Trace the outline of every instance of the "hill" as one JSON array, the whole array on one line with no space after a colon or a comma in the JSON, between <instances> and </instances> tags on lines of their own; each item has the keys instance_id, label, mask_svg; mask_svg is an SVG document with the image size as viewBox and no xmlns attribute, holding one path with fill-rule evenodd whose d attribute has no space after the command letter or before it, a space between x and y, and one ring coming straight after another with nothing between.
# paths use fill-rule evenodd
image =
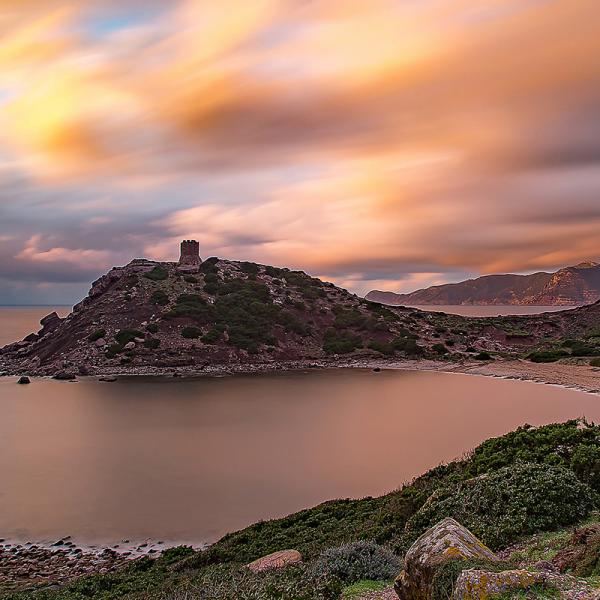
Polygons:
<instances>
[{"instance_id":1,"label":"hill","mask_svg":"<svg viewBox=\"0 0 600 600\"><path fill-rule=\"evenodd\" d=\"M600 354L600 304L545 315L493 318L470 318L377 304L299 271L253 263L210 258L195 266L135 259L123 267L115 267L93 284L87 297L64 319L52 314L41 320L41 330L0 349L0 373L47 375L187 374L261 370L338 364L349 357L366 365L372 358L461 360L470 357L488 359L492 356L519 356L538 349L555 352L556 359L566 356L595 356ZM562 345L568 337L571 346Z\"/></svg>"},{"instance_id":2,"label":"hill","mask_svg":"<svg viewBox=\"0 0 600 600\"><path fill-rule=\"evenodd\" d=\"M540 272L528 275L505 274L501 275L489 275L457 283L434 286L405 294L374 290L368 293L366 298L372 301L393 305L528 305L545 306L556 305L563 306L589 304L600 299L600 263L588 262L561 269L554 273Z\"/></svg>"}]
</instances>

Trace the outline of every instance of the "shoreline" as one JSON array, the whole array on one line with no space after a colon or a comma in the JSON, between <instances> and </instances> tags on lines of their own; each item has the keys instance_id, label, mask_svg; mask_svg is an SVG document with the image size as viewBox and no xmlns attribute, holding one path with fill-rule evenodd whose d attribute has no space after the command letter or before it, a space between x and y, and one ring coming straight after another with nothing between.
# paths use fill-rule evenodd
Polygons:
<instances>
[{"instance_id":1,"label":"shoreline","mask_svg":"<svg viewBox=\"0 0 600 600\"><path fill-rule=\"evenodd\" d=\"M191 546L196 550L202 549L205 545L145 540L139 543L127 540L114 544L97 544L75 543L70 535L53 542L23 542L19 540L0 538L0 593L12 591L27 592L42 589L57 588L82 577L95 574L106 574L124 567L129 562L144 557L151 559L159 557L163 551L183 545Z\"/></svg>"},{"instance_id":2,"label":"shoreline","mask_svg":"<svg viewBox=\"0 0 600 600\"><path fill-rule=\"evenodd\" d=\"M412 359L397 360L381 358L356 358L329 360L320 359L279 362L220 364L199 368L193 366L160 368L154 367L118 368L106 369L85 375L78 375L75 379L113 382L119 379L152 378L174 378L189 379L211 377L223 377L239 375L296 373L304 371L335 369L370 369L439 372L482 376L552 385L583 392L600 395L600 368L582 362L574 363L535 363L522 359L498 359L491 361L479 361L471 360L455 362L426 359ZM36 378L52 378L48 373L0 372L0 377L17 377L24 375Z\"/></svg>"}]
</instances>

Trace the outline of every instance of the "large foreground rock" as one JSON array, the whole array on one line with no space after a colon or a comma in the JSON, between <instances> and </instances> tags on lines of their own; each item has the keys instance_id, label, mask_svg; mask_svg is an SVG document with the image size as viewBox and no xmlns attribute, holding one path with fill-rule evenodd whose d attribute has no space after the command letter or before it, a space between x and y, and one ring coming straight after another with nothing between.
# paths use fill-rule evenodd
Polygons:
<instances>
[{"instance_id":1,"label":"large foreground rock","mask_svg":"<svg viewBox=\"0 0 600 600\"><path fill-rule=\"evenodd\" d=\"M467 529L451 518L446 518L428 530L417 539L406 554L404 569L396 579L394 587L398 596L402 600L432 600L432 581L437 570L450 560L477 560L494 562L498 560L495 554Z\"/></svg>"},{"instance_id":2,"label":"large foreground rock","mask_svg":"<svg viewBox=\"0 0 600 600\"><path fill-rule=\"evenodd\" d=\"M301 562L302 558L301 554L296 550L282 550L262 557L248 564L247 567L255 573L257 573L273 569L280 568L293 564Z\"/></svg>"}]
</instances>

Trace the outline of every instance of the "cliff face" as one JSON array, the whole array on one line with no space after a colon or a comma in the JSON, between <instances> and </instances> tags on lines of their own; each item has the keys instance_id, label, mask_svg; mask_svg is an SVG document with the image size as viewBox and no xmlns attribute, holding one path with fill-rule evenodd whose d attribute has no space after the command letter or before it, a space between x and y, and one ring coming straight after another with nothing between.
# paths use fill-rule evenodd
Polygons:
<instances>
[{"instance_id":1,"label":"cliff face","mask_svg":"<svg viewBox=\"0 0 600 600\"><path fill-rule=\"evenodd\" d=\"M591 262L561 269L554 273L541 272L528 275L490 275L454 284L435 286L406 294L400 294L375 290L368 293L366 298L371 301L394 305L505 305L572 306L592 303L600 299L600 264Z\"/></svg>"}]
</instances>

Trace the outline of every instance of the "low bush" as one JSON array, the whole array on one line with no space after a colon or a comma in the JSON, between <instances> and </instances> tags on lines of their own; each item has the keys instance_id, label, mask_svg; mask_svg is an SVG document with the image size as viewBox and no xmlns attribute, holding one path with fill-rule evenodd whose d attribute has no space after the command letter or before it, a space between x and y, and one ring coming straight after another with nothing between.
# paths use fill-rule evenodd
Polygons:
<instances>
[{"instance_id":1,"label":"low bush","mask_svg":"<svg viewBox=\"0 0 600 600\"><path fill-rule=\"evenodd\" d=\"M181 331L181 336L188 339L197 339L202 335L202 331L198 328L193 326L186 326Z\"/></svg>"},{"instance_id":2,"label":"low bush","mask_svg":"<svg viewBox=\"0 0 600 600\"><path fill-rule=\"evenodd\" d=\"M442 355L448 353L448 348L442 343L437 343L432 346L432 351L433 351L438 354Z\"/></svg>"},{"instance_id":3,"label":"low bush","mask_svg":"<svg viewBox=\"0 0 600 600\"><path fill-rule=\"evenodd\" d=\"M338 331L335 329L331 328L325 331L323 349L328 354L345 354L350 353L363 346L362 338L348 331Z\"/></svg>"},{"instance_id":4,"label":"low bush","mask_svg":"<svg viewBox=\"0 0 600 600\"><path fill-rule=\"evenodd\" d=\"M543 351L535 351L529 354L527 358L533 362L540 363L544 363L555 362L564 357L569 355L569 353L563 350L547 350Z\"/></svg>"},{"instance_id":5,"label":"low bush","mask_svg":"<svg viewBox=\"0 0 600 600\"><path fill-rule=\"evenodd\" d=\"M364 326L366 322L366 316L362 314L359 310L353 308L351 309L346 309L335 306L333 310L335 315L334 327L340 329L351 327L360 328Z\"/></svg>"},{"instance_id":6,"label":"low bush","mask_svg":"<svg viewBox=\"0 0 600 600\"><path fill-rule=\"evenodd\" d=\"M123 346L132 341L136 338L144 338L145 336L143 332L135 329L122 329L117 332L114 337L118 344Z\"/></svg>"},{"instance_id":7,"label":"low bush","mask_svg":"<svg viewBox=\"0 0 600 600\"><path fill-rule=\"evenodd\" d=\"M374 340L368 343L368 348L387 356L393 355L395 351L394 345L388 343Z\"/></svg>"},{"instance_id":8,"label":"low bush","mask_svg":"<svg viewBox=\"0 0 600 600\"><path fill-rule=\"evenodd\" d=\"M93 342L97 341L97 340L105 337L107 333L105 329L101 328L96 330L93 333L88 336L88 341Z\"/></svg>"},{"instance_id":9,"label":"low bush","mask_svg":"<svg viewBox=\"0 0 600 600\"><path fill-rule=\"evenodd\" d=\"M198 279L195 277L191 275L185 275L183 278L185 282L189 283L194 284L198 283Z\"/></svg>"},{"instance_id":10,"label":"low bush","mask_svg":"<svg viewBox=\"0 0 600 600\"><path fill-rule=\"evenodd\" d=\"M590 361L590 365L594 367L600 367L600 357L598 358L594 358L591 360Z\"/></svg>"},{"instance_id":11,"label":"low bush","mask_svg":"<svg viewBox=\"0 0 600 600\"><path fill-rule=\"evenodd\" d=\"M481 351L483 352L479 352L475 357L474 356L475 360L479 360L483 361L492 360L492 356L487 352L485 351Z\"/></svg>"},{"instance_id":12,"label":"low bush","mask_svg":"<svg viewBox=\"0 0 600 600\"><path fill-rule=\"evenodd\" d=\"M364 579L377 580L388 580L397 575L400 569L400 560L388 549L371 541L356 541L338 547L325 550L314 563L312 570L320 576L326 576L338 578L347 585Z\"/></svg>"},{"instance_id":13,"label":"low bush","mask_svg":"<svg viewBox=\"0 0 600 600\"><path fill-rule=\"evenodd\" d=\"M150 333L157 333L159 330L159 325L156 323L150 323L146 326L146 330Z\"/></svg>"},{"instance_id":14,"label":"low bush","mask_svg":"<svg viewBox=\"0 0 600 600\"><path fill-rule=\"evenodd\" d=\"M596 356L600 355L600 347L593 345L581 342L576 342L571 348L571 352L572 356L576 356L580 357L585 356Z\"/></svg>"},{"instance_id":15,"label":"low bush","mask_svg":"<svg viewBox=\"0 0 600 600\"><path fill-rule=\"evenodd\" d=\"M417 344L416 339L411 335L410 337L401 335L395 338L391 343L395 350L403 352L408 355L415 356L419 355L423 353L423 348Z\"/></svg>"},{"instance_id":16,"label":"low bush","mask_svg":"<svg viewBox=\"0 0 600 600\"><path fill-rule=\"evenodd\" d=\"M150 303L163 306L169 303L169 298L167 294L162 290L155 290L150 297Z\"/></svg>"},{"instance_id":17,"label":"low bush","mask_svg":"<svg viewBox=\"0 0 600 600\"><path fill-rule=\"evenodd\" d=\"M485 475L440 489L435 494L409 521L407 528L414 538L445 517L453 517L479 537L492 548L502 548L515 541L521 536L541 531L545 531L576 523L586 517L595 506L596 496L590 487L579 481L573 472L562 467L525 463L518 463Z\"/></svg>"},{"instance_id":18,"label":"low bush","mask_svg":"<svg viewBox=\"0 0 600 600\"><path fill-rule=\"evenodd\" d=\"M157 265L149 272L144 274L144 277L151 280L156 281L166 280L168 278L168 274L167 270L162 267Z\"/></svg>"},{"instance_id":19,"label":"low bush","mask_svg":"<svg viewBox=\"0 0 600 600\"><path fill-rule=\"evenodd\" d=\"M160 340L156 338L149 338L144 341L144 346L149 349L157 349L160 345Z\"/></svg>"},{"instance_id":20,"label":"low bush","mask_svg":"<svg viewBox=\"0 0 600 600\"><path fill-rule=\"evenodd\" d=\"M206 334L202 336L201 341L206 344L213 344L217 342L221 337L222 333L223 332L213 326Z\"/></svg>"}]
</instances>

